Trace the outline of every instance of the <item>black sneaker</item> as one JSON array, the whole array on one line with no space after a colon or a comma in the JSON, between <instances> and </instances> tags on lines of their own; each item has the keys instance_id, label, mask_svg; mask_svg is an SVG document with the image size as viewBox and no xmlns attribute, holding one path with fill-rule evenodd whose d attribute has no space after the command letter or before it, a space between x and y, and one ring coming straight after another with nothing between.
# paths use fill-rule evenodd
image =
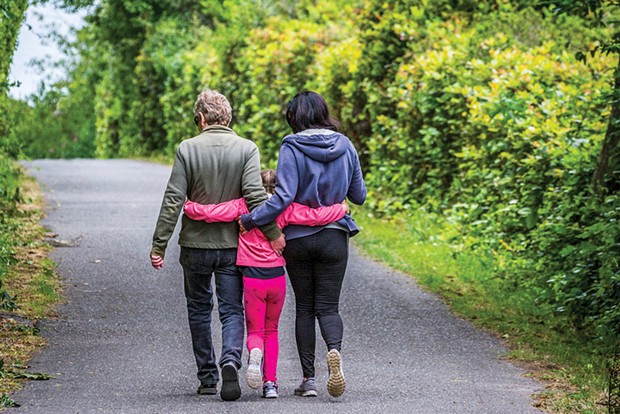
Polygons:
<instances>
[{"instance_id":1,"label":"black sneaker","mask_svg":"<svg viewBox=\"0 0 620 414\"><path fill-rule=\"evenodd\" d=\"M198 387L197 394L202 395L216 395L217 393L217 385L215 384L202 384Z\"/></svg>"},{"instance_id":2,"label":"black sneaker","mask_svg":"<svg viewBox=\"0 0 620 414\"><path fill-rule=\"evenodd\" d=\"M221 369L222 383L222 387L220 393L222 400L227 401L233 401L239 399L241 395L241 390L239 385L238 376L238 369L230 362L223 365Z\"/></svg>"}]
</instances>

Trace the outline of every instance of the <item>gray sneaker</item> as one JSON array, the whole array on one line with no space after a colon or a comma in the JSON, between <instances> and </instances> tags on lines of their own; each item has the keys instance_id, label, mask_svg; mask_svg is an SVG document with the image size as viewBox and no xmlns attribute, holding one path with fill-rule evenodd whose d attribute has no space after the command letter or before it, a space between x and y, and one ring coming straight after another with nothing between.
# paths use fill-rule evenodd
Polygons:
<instances>
[{"instance_id":1,"label":"gray sneaker","mask_svg":"<svg viewBox=\"0 0 620 414\"><path fill-rule=\"evenodd\" d=\"M317 388L315 380L312 376L311 378L303 379L303 380L299 387L294 390L294 396L311 397L317 397Z\"/></svg>"}]
</instances>

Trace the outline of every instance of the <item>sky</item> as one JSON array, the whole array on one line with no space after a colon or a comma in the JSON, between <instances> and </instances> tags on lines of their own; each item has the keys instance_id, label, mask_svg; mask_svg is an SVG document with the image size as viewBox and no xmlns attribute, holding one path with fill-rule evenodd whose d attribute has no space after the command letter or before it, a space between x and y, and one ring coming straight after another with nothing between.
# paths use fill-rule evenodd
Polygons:
<instances>
[{"instance_id":1,"label":"sky","mask_svg":"<svg viewBox=\"0 0 620 414\"><path fill-rule=\"evenodd\" d=\"M71 14L57 8L50 2L43 5L31 6L26 10L26 20L20 29L17 47L13 56L9 77L10 82L18 81L22 85L12 87L9 92L13 98L24 99L37 91L41 81L48 78L54 80L62 77L62 71L52 67L51 63L63 59L63 54L54 40L49 38L49 34L55 30L64 35L69 34L71 27L80 27L83 23L84 13L78 14ZM46 59L44 74L35 65L31 64L32 59Z\"/></svg>"}]
</instances>

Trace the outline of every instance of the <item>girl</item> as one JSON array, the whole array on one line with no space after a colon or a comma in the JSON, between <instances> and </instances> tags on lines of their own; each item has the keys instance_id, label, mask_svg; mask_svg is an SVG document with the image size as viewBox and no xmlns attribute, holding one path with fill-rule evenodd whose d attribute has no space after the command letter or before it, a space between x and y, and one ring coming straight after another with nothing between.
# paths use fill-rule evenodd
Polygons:
<instances>
[{"instance_id":1,"label":"girl","mask_svg":"<svg viewBox=\"0 0 620 414\"><path fill-rule=\"evenodd\" d=\"M285 261L283 257L276 255L267 238L257 228L240 234L237 256L237 263L243 275L245 312L247 329L247 348L250 354L246 380L250 387L256 389L263 383L263 398L278 398L277 390L278 324L285 298L286 284L284 267ZM315 209L294 203L284 210L275 220L277 225L282 228L289 224L312 226L322 226L337 221L350 212L345 201L341 203ZM230 222L249 211L243 198L215 205L203 205L189 201L185 204L184 211L186 216L193 220L202 220L208 222ZM276 175L274 170L263 170L261 175L265 189L269 195L274 194Z\"/></svg>"}]
</instances>

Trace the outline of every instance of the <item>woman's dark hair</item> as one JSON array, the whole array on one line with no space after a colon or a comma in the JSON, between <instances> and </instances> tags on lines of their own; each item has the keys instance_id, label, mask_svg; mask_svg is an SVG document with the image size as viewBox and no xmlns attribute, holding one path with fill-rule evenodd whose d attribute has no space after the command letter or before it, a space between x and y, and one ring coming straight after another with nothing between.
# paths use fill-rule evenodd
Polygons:
<instances>
[{"instance_id":1,"label":"woman's dark hair","mask_svg":"<svg viewBox=\"0 0 620 414\"><path fill-rule=\"evenodd\" d=\"M296 95L287 105L286 117L287 121L295 134L307 129L315 128L320 129L328 129L338 131L340 124L337 120L330 115L328 105L322 96L317 93L310 91L305 91Z\"/></svg>"}]
</instances>

